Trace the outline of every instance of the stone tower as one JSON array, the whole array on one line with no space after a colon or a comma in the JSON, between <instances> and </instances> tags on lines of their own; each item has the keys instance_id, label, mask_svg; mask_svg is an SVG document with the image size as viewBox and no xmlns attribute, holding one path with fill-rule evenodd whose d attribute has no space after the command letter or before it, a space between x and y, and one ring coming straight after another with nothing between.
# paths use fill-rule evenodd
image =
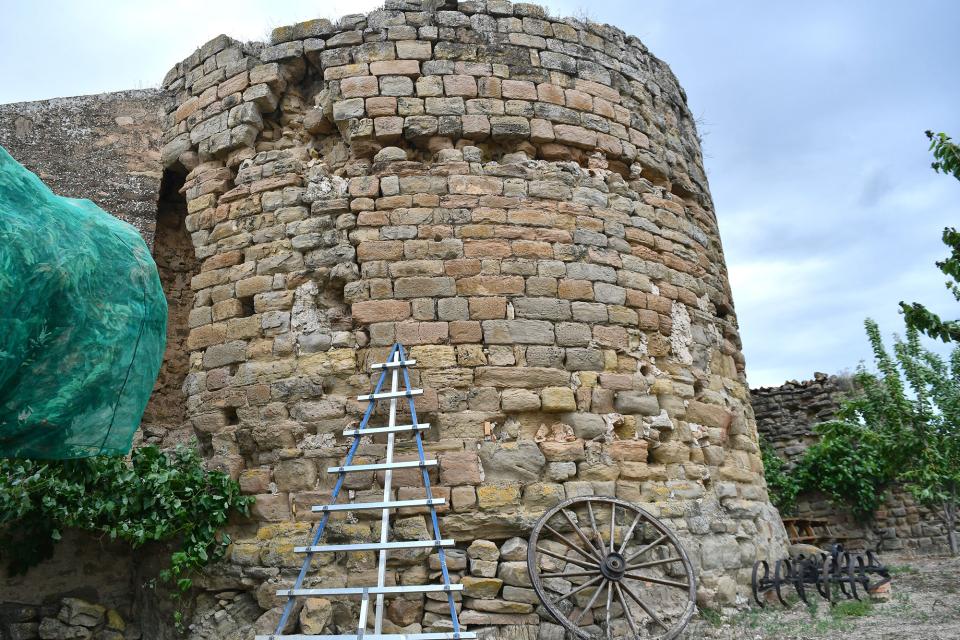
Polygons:
<instances>
[{"instance_id":1,"label":"stone tower","mask_svg":"<svg viewBox=\"0 0 960 640\"><path fill-rule=\"evenodd\" d=\"M325 502L347 442L340 434L364 408L354 398L371 387L369 363L381 361L394 340L403 343L418 362L419 413L433 424L428 448L440 461L437 494L449 499L441 528L460 541L523 537L537 517L566 496L609 495L640 503L680 533L698 567L702 604L732 604L747 592L752 562L782 553L782 524L767 498L727 274L694 123L674 74L636 39L611 26L551 17L541 7L498 0L448 3L388 0L385 9L331 23L321 19L274 30L270 43L241 43L220 35L170 70L163 87L175 96L163 139L166 194L179 192L197 262L184 322L182 407L211 464L227 469L257 501L251 521L236 526L230 557L206 586L212 591L249 592L257 607L209 599L199 618L223 607L238 620L277 606L271 591L291 579L301 560L292 552L311 525L310 505ZM437 616L430 600L390 609L393 623L430 625ZM461 619L468 624L538 624L537 614L470 611ZM374 558L361 555L319 569L330 581L375 570ZM369 539L376 520L340 520L334 535ZM399 499L418 497L417 473L394 472ZM426 554L394 566L395 577L429 570ZM351 477L350 490L378 494L378 477ZM363 462L377 462L384 445L374 440L362 445ZM415 531L424 523L414 511L396 525ZM510 587L516 580L505 553L499 570Z\"/></svg>"}]
</instances>

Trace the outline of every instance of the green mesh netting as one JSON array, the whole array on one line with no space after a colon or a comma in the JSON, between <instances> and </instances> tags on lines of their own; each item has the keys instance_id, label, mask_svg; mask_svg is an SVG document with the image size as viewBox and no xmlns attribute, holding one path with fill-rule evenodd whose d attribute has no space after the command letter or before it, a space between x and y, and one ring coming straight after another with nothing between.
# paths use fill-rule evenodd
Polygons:
<instances>
[{"instance_id":1,"label":"green mesh netting","mask_svg":"<svg viewBox=\"0 0 960 640\"><path fill-rule=\"evenodd\" d=\"M57 196L35 175L26 170L0 146L0 457L73 458L102 454L127 454L156 379L165 347L166 305L157 270L143 239L133 227L109 215L90 201Z\"/></svg>"}]
</instances>

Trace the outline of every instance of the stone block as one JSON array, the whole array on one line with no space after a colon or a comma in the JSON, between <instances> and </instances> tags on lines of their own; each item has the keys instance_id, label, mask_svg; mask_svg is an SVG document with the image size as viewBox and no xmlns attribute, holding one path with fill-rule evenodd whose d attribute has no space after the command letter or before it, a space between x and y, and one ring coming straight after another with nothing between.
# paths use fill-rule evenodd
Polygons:
<instances>
[{"instance_id":1,"label":"stone block","mask_svg":"<svg viewBox=\"0 0 960 640\"><path fill-rule=\"evenodd\" d=\"M482 442L479 453L485 476L485 482L524 482L537 481L546 462L545 458L536 444L529 441L521 441L508 443L488 442Z\"/></svg>"},{"instance_id":2,"label":"stone block","mask_svg":"<svg viewBox=\"0 0 960 640\"><path fill-rule=\"evenodd\" d=\"M456 295L456 284L454 279L449 277L409 277L396 279L394 283L394 295L399 298L446 297L452 297Z\"/></svg>"},{"instance_id":3,"label":"stone block","mask_svg":"<svg viewBox=\"0 0 960 640\"><path fill-rule=\"evenodd\" d=\"M532 583L528 572L526 562L509 561L507 562L501 562L498 571L498 576L503 582L503 584L518 587L531 587Z\"/></svg>"},{"instance_id":4,"label":"stone block","mask_svg":"<svg viewBox=\"0 0 960 640\"><path fill-rule=\"evenodd\" d=\"M477 453L470 451L448 452L440 454L440 482L446 485L477 485L481 483L482 477Z\"/></svg>"},{"instance_id":5,"label":"stone block","mask_svg":"<svg viewBox=\"0 0 960 640\"><path fill-rule=\"evenodd\" d=\"M577 407L572 388L566 387L546 387L541 392L541 411L558 413L575 411Z\"/></svg>"},{"instance_id":6,"label":"stone block","mask_svg":"<svg viewBox=\"0 0 960 640\"><path fill-rule=\"evenodd\" d=\"M410 305L409 301L393 300L358 301L351 305L351 311L354 321L363 324L376 322L401 321L411 317Z\"/></svg>"},{"instance_id":7,"label":"stone block","mask_svg":"<svg viewBox=\"0 0 960 640\"><path fill-rule=\"evenodd\" d=\"M501 395L501 406L504 412L515 412L538 411L541 405L540 397L538 393L524 389L505 389Z\"/></svg>"},{"instance_id":8,"label":"stone block","mask_svg":"<svg viewBox=\"0 0 960 640\"><path fill-rule=\"evenodd\" d=\"M460 580L464 587L463 592L464 596L472 598L491 599L497 596L503 583L502 579L471 576L465 576Z\"/></svg>"},{"instance_id":9,"label":"stone block","mask_svg":"<svg viewBox=\"0 0 960 640\"><path fill-rule=\"evenodd\" d=\"M486 320L482 322L484 341L489 344L554 344L554 339L553 323L539 320Z\"/></svg>"},{"instance_id":10,"label":"stone block","mask_svg":"<svg viewBox=\"0 0 960 640\"><path fill-rule=\"evenodd\" d=\"M472 542L467 549L467 556L471 559L475 559L489 561L497 561L500 557L500 552L496 544L490 541L481 539L477 539Z\"/></svg>"},{"instance_id":11,"label":"stone block","mask_svg":"<svg viewBox=\"0 0 960 640\"><path fill-rule=\"evenodd\" d=\"M657 397L639 392L633 391L621 391L616 394L615 405L617 412L624 414L633 414L649 416L657 416L660 412L660 406Z\"/></svg>"}]
</instances>

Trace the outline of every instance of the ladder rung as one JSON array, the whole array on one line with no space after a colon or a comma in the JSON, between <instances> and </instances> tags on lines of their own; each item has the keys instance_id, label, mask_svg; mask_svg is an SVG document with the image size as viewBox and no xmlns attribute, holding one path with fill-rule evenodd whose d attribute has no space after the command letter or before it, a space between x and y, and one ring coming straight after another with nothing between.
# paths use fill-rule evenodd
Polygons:
<instances>
[{"instance_id":1,"label":"ladder rung","mask_svg":"<svg viewBox=\"0 0 960 640\"><path fill-rule=\"evenodd\" d=\"M361 637L357 634L325 635L306 635L302 634L288 635L256 635L254 640L473 640L477 638L477 634L473 632L462 632L458 633L448 632L427 632L425 633L393 634L380 634L366 633Z\"/></svg>"},{"instance_id":2,"label":"ladder rung","mask_svg":"<svg viewBox=\"0 0 960 640\"><path fill-rule=\"evenodd\" d=\"M410 390L405 390L376 393L358 396L358 401L363 401L398 398L418 396L423 394L423 389L414 389Z\"/></svg>"},{"instance_id":3,"label":"ladder rung","mask_svg":"<svg viewBox=\"0 0 960 640\"><path fill-rule=\"evenodd\" d=\"M328 473L336 473L353 472L377 470L397 469L438 466L437 460L429 460L421 461L415 460L413 461L353 465L334 467L328 467Z\"/></svg>"},{"instance_id":4,"label":"ladder rung","mask_svg":"<svg viewBox=\"0 0 960 640\"><path fill-rule=\"evenodd\" d=\"M364 543L294 547L294 553L301 553L350 552L355 551L376 551L396 549L414 549L452 547L456 543L451 539L443 540L424 540Z\"/></svg>"},{"instance_id":5,"label":"ladder rung","mask_svg":"<svg viewBox=\"0 0 960 640\"><path fill-rule=\"evenodd\" d=\"M343 432L344 436L368 435L405 432L410 431L418 431L429 430L431 423L421 423L416 425L408 424L391 427L378 427L359 429L348 429Z\"/></svg>"},{"instance_id":6,"label":"ladder rung","mask_svg":"<svg viewBox=\"0 0 960 640\"><path fill-rule=\"evenodd\" d=\"M372 370L387 369L400 367L413 366L416 364L416 360L404 360L399 362L393 361L387 363L383 363L373 364L371 367Z\"/></svg>"},{"instance_id":7,"label":"ladder rung","mask_svg":"<svg viewBox=\"0 0 960 640\"><path fill-rule=\"evenodd\" d=\"M312 507L312 511L321 513L325 512L340 511L391 509L410 507L427 506L436 506L445 504L445 498L432 498L428 499L416 499L385 502L359 503L350 503L331 505L317 505Z\"/></svg>"},{"instance_id":8,"label":"ladder rung","mask_svg":"<svg viewBox=\"0 0 960 640\"><path fill-rule=\"evenodd\" d=\"M310 597L314 596L363 595L365 591L369 595L439 592L455 592L464 590L461 583L446 585L413 585L374 587L346 587L340 588L296 589L278 590L276 595L281 597L302 596Z\"/></svg>"}]
</instances>

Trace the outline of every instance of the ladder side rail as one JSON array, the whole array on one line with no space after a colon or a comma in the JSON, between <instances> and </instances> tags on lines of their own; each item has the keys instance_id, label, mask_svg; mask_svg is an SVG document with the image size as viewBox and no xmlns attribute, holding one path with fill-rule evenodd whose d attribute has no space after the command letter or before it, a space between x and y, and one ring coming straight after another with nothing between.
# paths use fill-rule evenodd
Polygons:
<instances>
[{"instance_id":1,"label":"ladder side rail","mask_svg":"<svg viewBox=\"0 0 960 640\"><path fill-rule=\"evenodd\" d=\"M453 594L448 590L448 602L454 634L460 634L460 626ZM439 546L438 551L443 580L445 585L450 585L450 579L444 549ZM430 513L435 540L441 539L437 514L435 506L430 506ZM432 499L432 492L429 477L429 472L426 467L421 467L425 490L425 498ZM420 460L425 460L425 455L421 432L414 430L415 440ZM417 418L413 397L408 396L407 400L411 414L411 424L417 424ZM405 388L409 390L411 386L408 371L404 366L401 370L403 375ZM406 359L403 347L398 343L400 359Z\"/></svg>"},{"instance_id":2,"label":"ladder side rail","mask_svg":"<svg viewBox=\"0 0 960 640\"><path fill-rule=\"evenodd\" d=\"M281 635L292 611L296 596L289 596L274 635ZM293 588L298 590L302 585L312 561L313 553L307 553ZM326 511L321 518L311 542L311 546L316 546L322 536L331 513ZM332 493L330 505L335 503L346 477L346 473L340 473ZM349 464L359 447L360 437L358 433L346 457L345 464ZM373 412L375 401L371 400L364 414L359 430L366 426ZM380 374L374 393L379 392L386 378L386 368ZM388 359L392 359L400 344L395 344Z\"/></svg>"},{"instance_id":3,"label":"ladder side rail","mask_svg":"<svg viewBox=\"0 0 960 640\"><path fill-rule=\"evenodd\" d=\"M391 392L394 396L390 398L389 410L388 427L392 428L396 426L397 406L397 395L399 378L398 371L405 359L399 349L398 342L391 358L387 362L397 365L389 368L391 372ZM378 635L382 634L382 627L385 599L381 592L376 595L374 622L374 633ZM378 563L377 586L381 588L385 586L386 578L386 565L389 552L384 547L379 554ZM380 538L381 544L386 545L389 537L390 507L385 507L381 513L381 527ZM384 472L383 500L388 503L392 498L392 469L388 468ZM385 464L392 464L393 460L395 441L395 433L389 432L387 438L386 457ZM361 627L361 632L365 631L365 627Z\"/></svg>"}]
</instances>

